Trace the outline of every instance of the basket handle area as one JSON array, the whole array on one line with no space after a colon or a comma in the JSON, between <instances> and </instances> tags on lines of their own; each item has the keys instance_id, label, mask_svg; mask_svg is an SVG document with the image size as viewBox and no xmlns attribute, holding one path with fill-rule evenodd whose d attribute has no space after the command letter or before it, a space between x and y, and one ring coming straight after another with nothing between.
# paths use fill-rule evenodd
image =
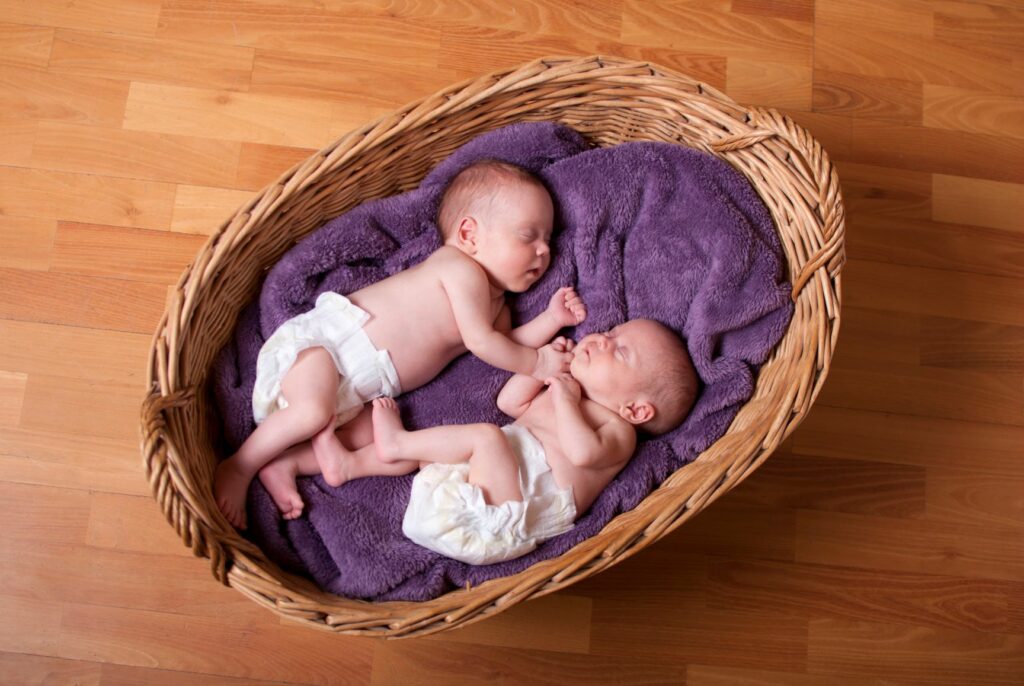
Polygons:
<instances>
[{"instance_id":1,"label":"basket handle area","mask_svg":"<svg viewBox=\"0 0 1024 686\"><path fill-rule=\"evenodd\" d=\"M776 137L786 142L787 156L792 168L790 182L807 190L805 200L815 213L820 224L820 231L812 235L819 246L800 266L793 280L792 297L794 302L819 269L827 266L827 275L830 280L837 279L845 262L845 233L844 208L837 174L827 154L815 138L791 119L774 109L752 107L748 109L752 130L726 136L710 143L708 149L719 155L746 149ZM794 152L799 156L793 160Z\"/></svg>"}]
</instances>

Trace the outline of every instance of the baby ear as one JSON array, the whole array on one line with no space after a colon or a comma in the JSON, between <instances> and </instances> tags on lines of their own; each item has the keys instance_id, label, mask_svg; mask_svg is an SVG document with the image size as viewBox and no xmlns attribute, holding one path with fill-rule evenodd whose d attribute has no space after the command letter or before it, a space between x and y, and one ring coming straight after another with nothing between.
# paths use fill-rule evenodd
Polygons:
<instances>
[{"instance_id":1,"label":"baby ear","mask_svg":"<svg viewBox=\"0 0 1024 686\"><path fill-rule=\"evenodd\" d=\"M470 216L464 216L460 221L455 234L457 245L462 249L471 254L475 253L477 246L477 234L478 228L476 220Z\"/></svg>"},{"instance_id":2,"label":"baby ear","mask_svg":"<svg viewBox=\"0 0 1024 686\"><path fill-rule=\"evenodd\" d=\"M656 409L653 404L646 400L638 400L620 406L619 413L622 418L634 425L638 425L643 424L651 420L656 414Z\"/></svg>"}]
</instances>

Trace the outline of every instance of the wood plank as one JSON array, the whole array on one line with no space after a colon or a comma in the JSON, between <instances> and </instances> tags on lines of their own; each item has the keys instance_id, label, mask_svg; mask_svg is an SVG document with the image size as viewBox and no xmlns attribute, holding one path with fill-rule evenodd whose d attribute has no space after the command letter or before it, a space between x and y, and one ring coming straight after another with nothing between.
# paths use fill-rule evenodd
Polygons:
<instances>
[{"instance_id":1,"label":"wood plank","mask_svg":"<svg viewBox=\"0 0 1024 686\"><path fill-rule=\"evenodd\" d=\"M149 496L151 492L139 467L139 448L137 437L119 439L40 430L5 428L0 434L0 481L21 484L90 491L98 491Z\"/></svg>"},{"instance_id":2,"label":"wood plank","mask_svg":"<svg viewBox=\"0 0 1024 686\"><path fill-rule=\"evenodd\" d=\"M921 321L921 335L920 364L924 366L982 370L993 372L1024 372L1024 327L1013 326L939 317L924 317Z\"/></svg>"},{"instance_id":3,"label":"wood plank","mask_svg":"<svg viewBox=\"0 0 1024 686\"><path fill-rule=\"evenodd\" d=\"M107 606L66 603L58 636L60 656L72 659L87 659L132 666L261 680L300 680L305 682L328 683L338 675L339 655L344 656L343 669L346 678L363 683L369 682L374 649L379 642L312 631L303 627L275 624L267 612L265 622L235 622L229 614L214 619ZM230 650L195 649L196 647L230 645Z\"/></svg>"},{"instance_id":4,"label":"wood plank","mask_svg":"<svg viewBox=\"0 0 1024 686\"><path fill-rule=\"evenodd\" d=\"M414 99L429 95L459 79L456 73L448 69L439 69L434 65L409 65L344 58L335 58L269 50L258 50L253 67L251 93L309 98L323 101L332 99L346 104L356 100L360 105L394 109Z\"/></svg>"},{"instance_id":5,"label":"wood plank","mask_svg":"<svg viewBox=\"0 0 1024 686\"><path fill-rule=\"evenodd\" d=\"M4 4L5 21L23 24L103 31L118 33L151 35L155 31L161 7L161 0L76 0L70 3L65 0L6 0Z\"/></svg>"},{"instance_id":6,"label":"wood plank","mask_svg":"<svg viewBox=\"0 0 1024 686\"><path fill-rule=\"evenodd\" d=\"M820 403L856 409L871 409L894 413L1020 426L1024 426L1024 385L1020 374L995 375L954 369L922 368L904 368L901 364L863 368L855 363L848 366L837 357L837 366L833 368L828 384L820 397Z\"/></svg>"},{"instance_id":7,"label":"wood plank","mask_svg":"<svg viewBox=\"0 0 1024 686\"><path fill-rule=\"evenodd\" d=\"M941 221L968 223L1013 231L1020 237L1024 232L1024 185L972 178L935 174L933 178L933 217Z\"/></svg>"},{"instance_id":8,"label":"wood plank","mask_svg":"<svg viewBox=\"0 0 1024 686\"><path fill-rule=\"evenodd\" d=\"M407 686L425 686L442 683L450 686L480 684L483 677L490 684L550 683L554 678L565 683L581 683L613 686L639 684L681 684L685 675L685 667L676 660L670 659L637 661L630 657L583 655L540 650L495 648L443 644L439 641L409 641L401 643L386 643L379 646L374 658L371 685L400 684Z\"/></svg>"},{"instance_id":9,"label":"wood plank","mask_svg":"<svg viewBox=\"0 0 1024 686\"><path fill-rule=\"evenodd\" d=\"M793 454L774 454L757 472L728 495L729 503L736 506L838 512L899 518L926 514L926 471L920 467L868 461Z\"/></svg>"},{"instance_id":10,"label":"wood plank","mask_svg":"<svg viewBox=\"0 0 1024 686\"><path fill-rule=\"evenodd\" d=\"M4 112L0 117L0 164L12 166L29 166L31 159L32 148L38 123L34 120L21 118Z\"/></svg>"},{"instance_id":11,"label":"wood plank","mask_svg":"<svg viewBox=\"0 0 1024 686\"><path fill-rule=\"evenodd\" d=\"M850 276L861 288L844 292L848 306L882 309L886 311L912 313L1006 324L1017 326L1024 324L1024 283L1019 279L945 270L931 269L857 260L848 262Z\"/></svg>"},{"instance_id":12,"label":"wood plank","mask_svg":"<svg viewBox=\"0 0 1024 686\"><path fill-rule=\"evenodd\" d=\"M243 205L251 199L252 195L251 191L239 191L223 189L188 186L183 185L178 187L174 202L173 216L170 225L172 231L192 234L211 235Z\"/></svg>"},{"instance_id":13,"label":"wood plank","mask_svg":"<svg viewBox=\"0 0 1024 686\"><path fill-rule=\"evenodd\" d=\"M0 289L9 295L0 304L0 318L138 333L153 333L164 309L167 289L161 285L106 278L0 269Z\"/></svg>"},{"instance_id":14,"label":"wood plank","mask_svg":"<svg viewBox=\"0 0 1024 686\"><path fill-rule=\"evenodd\" d=\"M720 89L725 90L726 60L724 56L707 54L682 48L677 49L593 39L575 32L563 35L541 35L480 26L451 25L444 28L441 36L438 67L458 72L460 78L472 78L497 69L510 68L537 58L561 54L613 54L627 59L648 60L675 70Z\"/></svg>"},{"instance_id":15,"label":"wood plank","mask_svg":"<svg viewBox=\"0 0 1024 686\"><path fill-rule=\"evenodd\" d=\"M797 453L923 466L962 467L969 454L971 468L977 472L1017 476L1024 451L1024 428L980 422L971 422L828 406L819 403L792 437L792 450Z\"/></svg>"},{"instance_id":16,"label":"wood plank","mask_svg":"<svg viewBox=\"0 0 1024 686\"><path fill-rule=\"evenodd\" d=\"M257 191L277 180L283 173L310 157L317 150L309 148L299 148L248 143L242 143L237 174L233 187L250 191Z\"/></svg>"},{"instance_id":17,"label":"wood plank","mask_svg":"<svg viewBox=\"0 0 1024 686\"><path fill-rule=\"evenodd\" d=\"M962 469L936 467L929 470L927 478L927 494L926 498L927 518L933 521L947 520L953 522L1015 526L1024 530L1024 478L1018 478L975 473L966 463Z\"/></svg>"},{"instance_id":18,"label":"wood plank","mask_svg":"<svg viewBox=\"0 0 1024 686\"><path fill-rule=\"evenodd\" d=\"M0 268L9 268L36 271L46 271L50 266L52 249L57 223L54 219L41 219L26 217L0 216Z\"/></svg>"},{"instance_id":19,"label":"wood plank","mask_svg":"<svg viewBox=\"0 0 1024 686\"><path fill-rule=\"evenodd\" d=\"M920 626L987 632L1008 632L1015 628L1008 615L1008 598L1024 589L1019 583L948 576L819 565L735 559L715 559L710 566L707 601L709 607L723 610L779 613L813 620L823 618L887 622Z\"/></svg>"},{"instance_id":20,"label":"wood plank","mask_svg":"<svg viewBox=\"0 0 1024 686\"><path fill-rule=\"evenodd\" d=\"M757 16L764 16L797 21L811 22L815 21L815 5L814 0L732 0L731 11L735 13L746 14Z\"/></svg>"},{"instance_id":21,"label":"wood plank","mask_svg":"<svg viewBox=\"0 0 1024 686\"><path fill-rule=\"evenodd\" d=\"M22 652L51 655L57 652L58 633L62 619L63 604L42 598L26 598L0 593L0 614L5 617L5 621L0 623L0 650L8 652Z\"/></svg>"},{"instance_id":22,"label":"wood plank","mask_svg":"<svg viewBox=\"0 0 1024 686\"><path fill-rule=\"evenodd\" d=\"M931 127L1018 138L1024 138L1024 98L945 86L924 85L923 124Z\"/></svg>"},{"instance_id":23,"label":"wood plank","mask_svg":"<svg viewBox=\"0 0 1024 686\"><path fill-rule=\"evenodd\" d=\"M923 103L921 83L891 78L867 77L862 75L816 70L813 76L813 111L835 113L919 125L922 121Z\"/></svg>"},{"instance_id":24,"label":"wood plank","mask_svg":"<svg viewBox=\"0 0 1024 686\"><path fill-rule=\"evenodd\" d=\"M73 433L126 440L138 436L139 430L136 418L142 395L140 386L73 378L31 374L27 383L19 427L32 430Z\"/></svg>"},{"instance_id":25,"label":"wood plank","mask_svg":"<svg viewBox=\"0 0 1024 686\"><path fill-rule=\"evenodd\" d=\"M102 686L178 686L184 683L194 686L271 686L294 682L254 680L249 678L237 678L189 672L153 669L104 663L101 671Z\"/></svg>"},{"instance_id":26,"label":"wood plank","mask_svg":"<svg viewBox=\"0 0 1024 686\"><path fill-rule=\"evenodd\" d=\"M5 343L0 349L0 369L31 374L46 374L66 377L134 384L141 384L147 361L151 334L123 333L56 325L30 321L0 320L0 337Z\"/></svg>"},{"instance_id":27,"label":"wood plank","mask_svg":"<svg viewBox=\"0 0 1024 686\"><path fill-rule=\"evenodd\" d=\"M817 674L856 674L867 678L906 679L937 685L986 684L1009 684L1024 670L1024 637L1020 636L928 628L908 625L823 619L812 621L809 628L808 671Z\"/></svg>"},{"instance_id":28,"label":"wood plank","mask_svg":"<svg viewBox=\"0 0 1024 686\"><path fill-rule=\"evenodd\" d=\"M91 604L127 607L199 617L231 616L233 622L266 622L267 611L243 595L212 581L207 561L176 553L181 544L164 552L136 553L84 545L53 544L43 541L0 543L5 558L19 563L4 573L5 594L27 597L44 597L53 601L78 602L87 597Z\"/></svg>"},{"instance_id":29,"label":"wood plank","mask_svg":"<svg viewBox=\"0 0 1024 686\"><path fill-rule=\"evenodd\" d=\"M186 266L191 263L206 242L205 237L177 233L64 222L60 222L55 241L51 271L61 273L116 278L167 285L175 284Z\"/></svg>"},{"instance_id":30,"label":"wood plank","mask_svg":"<svg viewBox=\"0 0 1024 686\"><path fill-rule=\"evenodd\" d=\"M393 7L385 3L377 3L400 17L433 26L445 26L453 24L543 35L575 35L589 39L604 40L617 38L621 28L622 2L618 0L598 0L582 5L571 0L510 0L506 2L474 2L470 0L444 0L433 3L410 3ZM331 6L350 11L344 0L329 0Z\"/></svg>"},{"instance_id":31,"label":"wood plank","mask_svg":"<svg viewBox=\"0 0 1024 686\"><path fill-rule=\"evenodd\" d=\"M903 518L897 521L892 518L829 512L797 512L796 562L806 564L822 564L851 567L856 569L944 575L1019 582L1024 580L1024 548L1019 544L1024 530L1018 526L983 524Z\"/></svg>"},{"instance_id":32,"label":"wood plank","mask_svg":"<svg viewBox=\"0 0 1024 686\"><path fill-rule=\"evenodd\" d=\"M541 598L515 607L486 621L476 623L456 632L427 637L423 640L435 643L438 650L444 649L440 645L467 644L518 649L526 651L555 651L561 654L574 653L584 655L588 653L592 606L592 599L570 593Z\"/></svg>"},{"instance_id":33,"label":"wood plank","mask_svg":"<svg viewBox=\"0 0 1024 686\"><path fill-rule=\"evenodd\" d=\"M782 671L803 671L806 661L806 620L778 614L737 612L690 606L658 606L628 604L609 598L596 602L594 607L595 623L592 633L592 653L596 656L628 657L641 663L655 660L672 660L678 663L698 662L709 665L724 665ZM651 626L658 626L658 631L651 631Z\"/></svg>"},{"instance_id":34,"label":"wood plank","mask_svg":"<svg viewBox=\"0 0 1024 686\"><path fill-rule=\"evenodd\" d=\"M99 76L127 81L142 81L244 91L249 89L255 51L249 47L214 45L190 41L119 35L61 29L56 32L48 66L49 72L87 76Z\"/></svg>"},{"instance_id":35,"label":"wood plank","mask_svg":"<svg viewBox=\"0 0 1024 686\"><path fill-rule=\"evenodd\" d=\"M880 166L861 164L841 159L836 163L849 220L862 224L868 215L885 214L893 217L927 220L932 218L931 211L932 176L928 173ZM847 239L854 243L859 237L855 231L849 231Z\"/></svg>"},{"instance_id":36,"label":"wood plank","mask_svg":"<svg viewBox=\"0 0 1024 686\"><path fill-rule=\"evenodd\" d=\"M934 4L926 0L891 0L883 4L874 3L869 0L816 0L814 4L814 18L817 26L842 26L855 31L862 30L867 32L888 31L906 32L925 37L932 37L934 24Z\"/></svg>"},{"instance_id":37,"label":"wood plank","mask_svg":"<svg viewBox=\"0 0 1024 686\"><path fill-rule=\"evenodd\" d=\"M674 0L670 2L650 3L639 0L625 0L623 4L622 29L620 39L627 43L652 45L752 60L766 60L810 66L812 61L812 45L814 41L810 25L803 22L767 17L751 17L729 11L730 1L697 2L690 0Z\"/></svg>"},{"instance_id":38,"label":"wood plank","mask_svg":"<svg viewBox=\"0 0 1024 686\"><path fill-rule=\"evenodd\" d=\"M0 65L0 107L5 119L57 120L115 127L119 126L123 117L129 89L129 83L111 79L50 73L44 70Z\"/></svg>"},{"instance_id":39,"label":"wood plank","mask_svg":"<svg viewBox=\"0 0 1024 686\"><path fill-rule=\"evenodd\" d=\"M51 686L55 684L74 684L78 686L100 686L101 680L102 664L97 662L70 660L26 654L1 652L0 657L0 671L10 683L16 683L25 686Z\"/></svg>"},{"instance_id":40,"label":"wood plank","mask_svg":"<svg viewBox=\"0 0 1024 686\"><path fill-rule=\"evenodd\" d=\"M877 30L858 24L818 22L814 32L814 65L816 69L874 77L893 78L907 81L1009 93L1021 91L1022 86L1015 82L1008 60L986 54L972 47L963 47L939 42L928 36L915 35L906 30L914 24L903 25L899 31ZM868 12L865 17L876 13Z\"/></svg>"},{"instance_id":41,"label":"wood plank","mask_svg":"<svg viewBox=\"0 0 1024 686\"><path fill-rule=\"evenodd\" d=\"M885 679L867 679L863 677L846 677L834 674L826 676L806 674L801 672L785 672L724 666L711 666L696 664L688 664L686 672L686 686L892 686L893 682Z\"/></svg>"},{"instance_id":42,"label":"wood plank","mask_svg":"<svg viewBox=\"0 0 1024 686\"><path fill-rule=\"evenodd\" d=\"M871 206L885 212L873 214L865 212L853 214L847 224L848 235L847 247L849 256L866 261L892 263L908 266L1018 278L1024 277L1024 262L1020 257L1024 247L1019 232L900 216L888 213L898 207L897 194L882 191L882 198L891 197L894 201L885 203L871 199L857 200L858 205Z\"/></svg>"},{"instance_id":43,"label":"wood plank","mask_svg":"<svg viewBox=\"0 0 1024 686\"><path fill-rule=\"evenodd\" d=\"M37 26L27 26L0 22L0 66L46 68L50 53L54 35L53 27Z\"/></svg>"},{"instance_id":44,"label":"wood plank","mask_svg":"<svg viewBox=\"0 0 1024 686\"><path fill-rule=\"evenodd\" d=\"M28 376L26 374L0 369L0 428L18 427L21 419Z\"/></svg>"},{"instance_id":45,"label":"wood plank","mask_svg":"<svg viewBox=\"0 0 1024 686\"><path fill-rule=\"evenodd\" d=\"M320 2L301 5L277 2L255 2L243 0L163 0L158 33L159 37L328 56L357 59L376 54L392 63L426 66L435 64L440 31L420 21L395 18L386 11L364 4L346 4L334 11Z\"/></svg>"},{"instance_id":46,"label":"wood plank","mask_svg":"<svg viewBox=\"0 0 1024 686\"><path fill-rule=\"evenodd\" d=\"M84 539L88 546L125 552L139 552L192 558L191 548L186 548L171 526L167 522L158 504L150 497L137 497L108 493L90 493L88 528Z\"/></svg>"},{"instance_id":47,"label":"wood plank","mask_svg":"<svg viewBox=\"0 0 1024 686\"><path fill-rule=\"evenodd\" d=\"M125 111L124 128L130 130L290 146L318 148L330 142L329 132L334 114L331 104L317 100L218 90L159 85L134 82L131 86Z\"/></svg>"},{"instance_id":48,"label":"wood plank","mask_svg":"<svg viewBox=\"0 0 1024 686\"><path fill-rule=\"evenodd\" d=\"M729 57L728 63L727 94L739 102L755 104L762 106L807 110L812 108L812 70L809 65L784 62L773 62Z\"/></svg>"},{"instance_id":49,"label":"wood plank","mask_svg":"<svg viewBox=\"0 0 1024 686\"><path fill-rule=\"evenodd\" d=\"M32 155L33 168L88 174L198 185L231 186L236 178L240 149L239 142L137 131L129 131L71 124L42 122L39 127Z\"/></svg>"},{"instance_id":50,"label":"wood plank","mask_svg":"<svg viewBox=\"0 0 1024 686\"><path fill-rule=\"evenodd\" d=\"M1018 2L1015 7L999 7L989 3L975 3L953 2L948 1L936 3L934 21L934 35L940 40L959 44L983 46L987 49L995 46L1004 50L1007 54L1019 57L1024 55L1024 10Z\"/></svg>"},{"instance_id":51,"label":"wood plank","mask_svg":"<svg viewBox=\"0 0 1024 686\"><path fill-rule=\"evenodd\" d=\"M1006 137L896 124L878 120L854 119L852 127L852 153L844 158L861 163L931 172L940 174L966 176L1007 182L1024 183L1024 141Z\"/></svg>"},{"instance_id":52,"label":"wood plank","mask_svg":"<svg viewBox=\"0 0 1024 686\"><path fill-rule=\"evenodd\" d=\"M41 170L0 167L0 214L47 219L55 219L153 229L167 229L170 223L174 194L174 186L166 183Z\"/></svg>"},{"instance_id":53,"label":"wood plank","mask_svg":"<svg viewBox=\"0 0 1024 686\"><path fill-rule=\"evenodd\" d=\"M37 541L47 541L53 544L79 544L84 541L89 510L89 493L74 490L7 483L0 483L0 508L5 524L0 534L0 543L5 544L16 542L31 543Z\"/></svg>"}]
</instances>

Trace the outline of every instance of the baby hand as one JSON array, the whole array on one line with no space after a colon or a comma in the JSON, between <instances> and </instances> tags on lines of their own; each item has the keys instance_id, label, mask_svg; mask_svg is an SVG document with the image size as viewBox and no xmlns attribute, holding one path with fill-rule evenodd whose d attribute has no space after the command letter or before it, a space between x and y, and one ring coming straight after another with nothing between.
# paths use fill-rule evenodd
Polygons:
<instances>
[{"instance_id":1,"label":"baby hand","mask_svg":"<svg viewBox=\"0 0 1024 686\"><path fill-rule=\"evenodd\" d=\"M580 404L582 397L582 392L580 384L568 373L566 372L549 378L544 381L548 386L555 402L568 401L576 405Z\"/></svg>"},{"instance_id":2,"label":"baby hand","mask_svg":"<svg viewBox=\"0 0 1024 686\"><path fill-rule=\"evenodd\" d=\"M572 352L575 346L575 341L569 338L561 336L559 336L551 341L550 345L558 352Z\"/></svg>"},{"instance_id":3,"label":"baby hand","mask_svg":"<svg viewBox=\"0 0 1024 686\"><path fill-rule=\"evenodd\" d=\"M553 318L560 328L567 326L575 326L584 321L587 315L586 308L582 300L572 287L566 286L557 290L550 300L547 311Z\"/></svg>"},{"instance_id":4,"label":"baby hand","mask_svg":"<svg viewBox=\"0 0 1024 686\"><path fill-rule=\"evenodd\" d=\"M554 342L537 349L537 361L531 376L542 381L548 378L567 371L574 354L566 349L557 349ZM560 347L564 348L564 339L555 339L561 340Z\"/></svg>"}]
</instances>

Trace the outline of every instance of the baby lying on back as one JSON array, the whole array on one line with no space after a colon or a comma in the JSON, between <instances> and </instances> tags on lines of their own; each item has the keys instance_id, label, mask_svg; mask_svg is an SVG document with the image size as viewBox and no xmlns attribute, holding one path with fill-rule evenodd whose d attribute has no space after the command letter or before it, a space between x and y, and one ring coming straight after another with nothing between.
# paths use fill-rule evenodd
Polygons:
<instances>
[{"instance_id":1,"label":"baby lying on back","mask_svg":"<svg viewBox=\"0 0 1024 686\"><path fill-rule=\"evenodd\" d=\"M655 321L639 319L583 338L578 344L560 337L550 344L554 350L574 353L568 372L540 380L524 374L513 375L498 395L497 406L516 421L500 428L492 424L449 425L408 432L403 428L394 399L382 398L373 401L372 444L366 431L345 436L353 450L336 456L345 480L374 475L399 475L418 470L403 523L403 533L417 544L469 564L489 564L518 557L532 550L540 541L566 532L628 462L636 447L638 429L662 435L682 423L694 403L699 384L684 343L673 331ZM298 498L293 478L316 461L308 444L297 446L262 470L260 477L279 506Z\"/></svg>"}]
</instances>

